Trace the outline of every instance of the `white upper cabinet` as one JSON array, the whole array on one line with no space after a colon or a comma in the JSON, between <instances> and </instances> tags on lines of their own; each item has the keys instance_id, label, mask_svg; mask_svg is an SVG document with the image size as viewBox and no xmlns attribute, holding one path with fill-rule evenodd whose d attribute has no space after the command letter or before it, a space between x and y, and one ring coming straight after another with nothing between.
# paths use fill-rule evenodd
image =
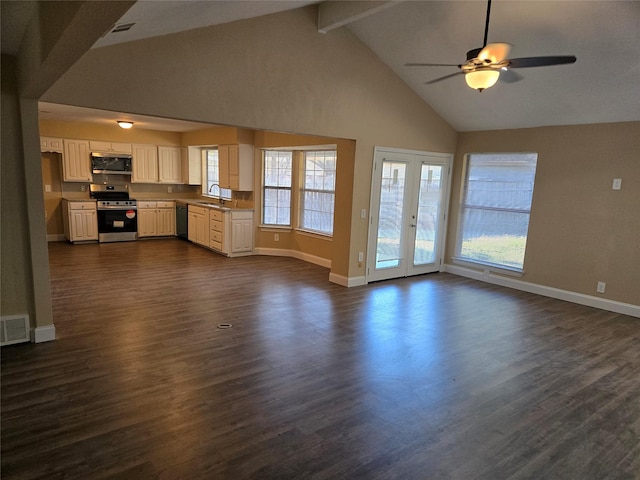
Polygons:
<instances>
[{"instance_id":1,"label":"white upper cabinet","mask_svg":"<svg viewBox=\"0 0 640 480\"><path fill-rule=\"evenodd\" d=\"M166 183L177 184L182 183L181 152L182 154L180 147L158 146L158 168L159 174L158 178L160 183Z\"/></svg>"},{"instance_id":2,"label":"white upper cabinet","mask_svg":"<svg viewBox=\"0 0 640 480\"><path fill-rule=\"evenodd\" d=\"M219 162L219 183L221 188L225 188L237 191L253 191L253 179L254 149L253 145L242 144L238 145L222 145L218 146Z\"/></svg>"},{"instance_id":3,"label":"white upper cabinet","mask_svg":"<svg viewBox=\"0 0 640 480\"><path fill-rule=\"evenodd\" d=\"M120 153L132 154L132 144L128 143L122 143L99 141L89 141L90 149L93 152Z\"/></svg>"},{"instance_id":4,"label":"white upper cabinet","mask_svg":"<svg viewBox=\"0 0 640 480\"><path fill-rule=\"evenodd\" d=\"M158 148L154 145L139 145L135 144L131 147L133 148L132 165L132 182L137 183L154 183L158 182Z\"/></svg>"},{"instance_id":5,"label":"white upper cabinet","mask_svg":"<svg viewBox=\"0 0 640 480\"><path fill-rule=\"evenodd\" d=\"M63 160L63 177L64 181L73 182L83 182L92 181L90 154L89 146L89 142L84 140L76 140L64 139L63 143L64 147Z\"/></svg>"},{"instance_id":6,"label":"white upper cabinet","mask_svg":"<svg viewBox=\"0 0 640 480\"><path fill-rule=\"evenodd\" d=\"M203 155L201 147L190 146L188 147L182 147L182 154L183 158L182 165L182 182L189 185L202 185L202 171Z\"/></svg>"},{"instance_id":7,"label":"white upper cabinet","mask_svg":"<svg viewBox=\"0 0 640 480\"><path fill-rule=\"evenodd\" d=\"M63 153L63 138L44 137L40 137L40 148L41 152L50 152Z\"/></svg>"}]
</instances>

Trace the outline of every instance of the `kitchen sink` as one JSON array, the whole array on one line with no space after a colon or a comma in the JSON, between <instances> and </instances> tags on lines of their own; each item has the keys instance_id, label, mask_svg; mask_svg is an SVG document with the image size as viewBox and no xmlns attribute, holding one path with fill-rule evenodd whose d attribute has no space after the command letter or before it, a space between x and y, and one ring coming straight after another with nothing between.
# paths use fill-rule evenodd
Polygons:
<instances>
[{"instance_id":1,"label":"kitchen sink","mask_svg":"<svg viewBox=\"0 0 640 480\"><path fill-rule=\"evenodd\" d=\"M229 210L230 208L219 204L217 203L201 201L198 201L197 203L204 206L211 207L223 210Z\"/></svg>"}]
</instances>

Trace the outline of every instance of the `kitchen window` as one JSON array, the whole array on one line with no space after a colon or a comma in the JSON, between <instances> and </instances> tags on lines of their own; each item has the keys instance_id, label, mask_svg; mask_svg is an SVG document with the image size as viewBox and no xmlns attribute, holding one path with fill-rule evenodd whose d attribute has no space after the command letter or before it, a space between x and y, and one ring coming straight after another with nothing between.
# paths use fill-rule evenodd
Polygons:
<instances>
[{"instance_id":1,"label":"kitchen window","mask_svg":"<svg viewBox=\"0 0 640 480\"><path fill-rule=\"evenodd\" d=\"M300 228L321 234L332 235L333 227L336 169L336 151L305 151L303 160L304 180L301 185L300 204Z\"/></svg>"},{"instance_id":2,"label":"kitchen window","mask_svg":"<svg viewBox=\"0 0 640 480\"><path fill-rule=\"evenodd\" d=\"M491 267L496 267L517 272L523 271L529 220L533 194L537 160L537 153L510 153L488 154L471 154L467 156L464 190L462 198L455 260L472 262Z\"/></svg>"},{"instance_id":3,"label":"kitchen window","mask_svg":"<svg viewBox=\"0 0 640 480\"><path fill-rule=\"evenodd\" d=\"M293 160L292 151L267 150L263 154L263 205L262 212L263 216L262 223L266 225L291 226L291 211Z\"/></svg>"},{"instance_id":4,"label":"kitchen window","mask_svg":"<svg viewBox=\"0 0 640 480\"><path fill-rule=\"evenodd\" d=\"M204 157L203 155L205 180L203 183L203 189L202 194L206 196L212 196L224 199L231 199L232 193L230 189L219 188L219 157L217 148L212 148L210 149L204 149Z\"/></svg>"}]
</instances>

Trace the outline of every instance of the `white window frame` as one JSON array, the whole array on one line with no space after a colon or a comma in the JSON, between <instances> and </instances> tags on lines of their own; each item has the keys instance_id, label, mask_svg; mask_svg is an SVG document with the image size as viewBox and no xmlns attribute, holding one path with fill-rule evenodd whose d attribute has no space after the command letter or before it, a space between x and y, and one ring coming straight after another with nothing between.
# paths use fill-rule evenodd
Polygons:
<instances>
[{"instance_id":1,"label":"white window frame","mask_svg":"<svg viewBox=\"0 0 640 480\"><path fill-rule=\"evenodd\" d=\"M261 225L269 227L282 228L292 228L293 212L293 204L292 206L294 171L295 169L293 156L293 152L286 150L269 149L263 151L262 160L262 173L261 177L262 197L261 220ZM265 199L267 190L280 191L289 191L289 202L288 206L289 214L289 218L287 223L267 223L265 216L265 211L266 205ZM288 155L291 163L291 167L288 185L266 185L266 169L267 155L274 154L274 153L278 155Z\"/></svg>"},{"instance_id":2,"label":"white window frame","mask_svg":"<svg viewBox=\"0 0 640 480\"><path fill-rule=\"evenodd\" d=\"M526 152L514 152L510 153L475 153L466 155L463 182L460 200L459 218L457 232L456 250L453 258L454 262L463 264L480 265L489 270L515 274L522 274L524 270L524 263L526 255L526 247L533 195L533 191L535 187L535 174L537 167L537 153ZM524 250L520 266L507 263L484 260L463 254L464 232L466 212L472 209L478 211L522 214L526 215L526 232L524 236ZM469 202L469 184L470 172L474 158L486 160L490 157L495 158L496 164L523 161L533 162L534 166L533 179L531 186L528 208L502 206L485 206Z\"/></svg>"},{"instance_id":3,"label":"white window frame","mask_svg":"<svg viewBox=\"0 0 640 480\"><path fill-rule=\"evenodd\" d=\"M301 179L299 191L299 201L298 224L300 230L317 234L329 236L333 235L334 216L335 204L335 186L337 162L337 150L314 150L312 151L304 151L301 160ZM326 188L327 182L323 180L323 185L319 188L316 186L307 186L307 180L310 176L307 173L307 156L311 155L326 154L328 153L332 154L334 163L333 176L333 184L330 188ZM305 213L316 211L321 215L329 213L331 217L329 230L323 230L311 224L305 224ZM330 195L330 206L323 205L324 209L318 210L313 210L306 207L305 197L307 193L315 193L323 195ZM322 177L326 180L327 177Z\"/></svg>"}]
</instances>

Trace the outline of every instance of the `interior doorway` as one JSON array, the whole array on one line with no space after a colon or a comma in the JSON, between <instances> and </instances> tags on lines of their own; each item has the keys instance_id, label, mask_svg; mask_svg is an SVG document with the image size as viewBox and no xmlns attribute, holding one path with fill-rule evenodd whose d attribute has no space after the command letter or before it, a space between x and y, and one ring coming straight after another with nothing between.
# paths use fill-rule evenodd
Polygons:
<instances>
[{"instance_id":1,"label":"interior doorway","mask_svg":"<svg viewBox=\"0 0 640 480\"><path fill-rule=\"evenodd\" d=\"M446 212L448 204L452 155L376 147L375 152L370 205L371 221L369 232L366 277L367 282L435 272L441 269L444 246Z\"/></svg>"}]
</instances>

